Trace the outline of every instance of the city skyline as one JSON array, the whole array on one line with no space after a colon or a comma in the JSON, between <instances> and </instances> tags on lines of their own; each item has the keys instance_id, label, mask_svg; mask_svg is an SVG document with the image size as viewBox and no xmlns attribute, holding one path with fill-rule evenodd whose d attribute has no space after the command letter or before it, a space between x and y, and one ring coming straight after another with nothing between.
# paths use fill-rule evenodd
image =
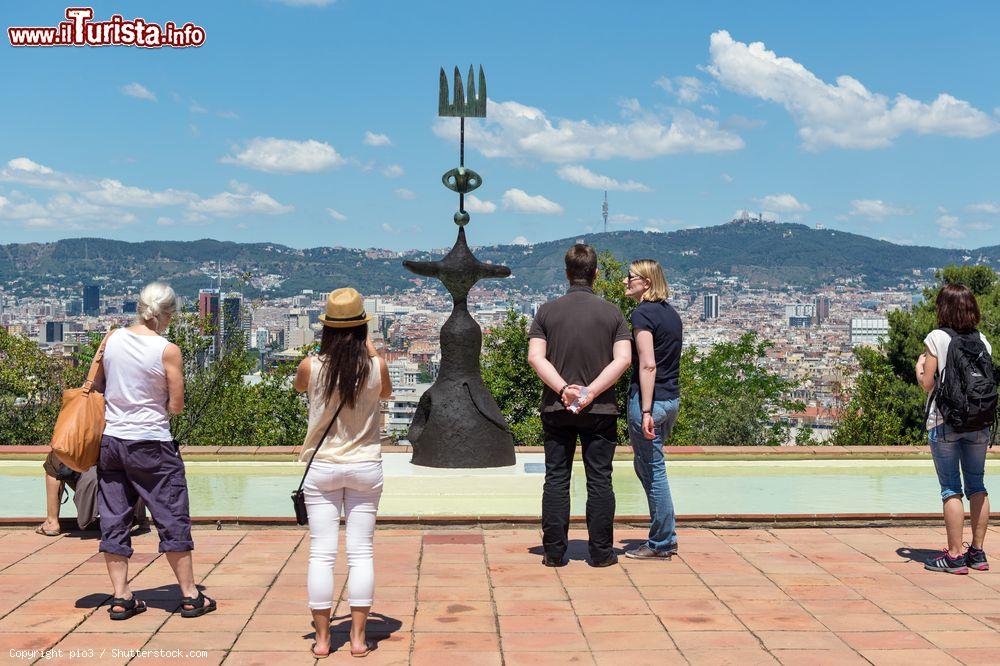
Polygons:
<instances>
[{"instance_id":1,"label":"city skyline","mask_svg":"<svg viewBox=\"0 0 1000 666\"><path fill-rule=\"evenodd\" d=\"M850 3L833 8L774 2L767 10L729 5L674 9L650 3L626 14L596 3L578 3L569 14L557 6L464 7L461 14L439 7L265 0L252 3L173 3L167 8L142 8L148 21L193 21L207 30L202 48L150 50L123 47L34 49L3 46L10 94L20 102L6 107L0 131L0 226L7 242L39 242L90 235L126 240L211 238L279 243L299 248L331 245L400 249L451 245L453 197L439 186L440 175L456 163L453 120L435 118L438 67L484 65L490 84L489 118L469 122L467 164L484 175L485 185L469 201L471 241L477 244L545 241L601 231L603 190L609 190L609 229L671 230L722 223L741 209L903 243L962 248L1000 244L1000 205L994 192L1000 143L1000 73L978 65L1000 56L1000 47L983 31L968 30L998 17L1000 8L984 5L962 15L935 6L904 13L891 6ZM65 5L46 1L5 8L4 26L54 25L64 18ZM139 11L110 2L96 2L95 20Z\"/></svg>"}]
</instances>

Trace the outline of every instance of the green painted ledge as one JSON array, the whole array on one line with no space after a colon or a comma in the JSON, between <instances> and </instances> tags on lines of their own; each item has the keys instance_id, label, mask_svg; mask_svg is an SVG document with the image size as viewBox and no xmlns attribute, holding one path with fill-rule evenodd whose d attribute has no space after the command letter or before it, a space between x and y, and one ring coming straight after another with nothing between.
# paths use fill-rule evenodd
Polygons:
<instances>
[{"instance_id":1,"label":"green painted ledge","mask_svg":"<svg viewBox=\"0 0 1000 666\"><path fill-rule=\"evenodd\" d=\"M802 446L771 447L761 446L667 446L666 451L667 458L687 460L824 460L848 459L871 460L900 459L930 459L930 450L928 446ZM297 460L301 446L182 446L181 450L186 460L194 461L269 462L292 461ZM11 460L43 460L49 450L49 446L25 445L0 445L0 459ZM410 446L382 445L382 451L388 453L407 453L411 451ZM629 446L619 446L616 450L615 459L632 459L632 452ZM514 448L520 453L543 453L542 446L523 446ZM989 451L989 458L1000 458L1000 448Z\"/></svg>"}]
</instances>

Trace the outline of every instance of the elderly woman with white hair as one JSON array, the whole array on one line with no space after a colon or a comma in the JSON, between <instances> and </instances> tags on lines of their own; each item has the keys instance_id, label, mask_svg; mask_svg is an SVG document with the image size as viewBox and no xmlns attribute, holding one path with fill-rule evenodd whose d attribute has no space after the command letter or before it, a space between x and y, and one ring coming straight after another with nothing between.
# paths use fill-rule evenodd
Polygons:
<instances>
[{"instance_id":1,"label":"elderly woman with white hair","mask_svg":"<svg viewBox=\"0 0 1000 666\"><path fill-rule=\"evenodd\" d=\"M175 574L182 593L181 617L196 617L215 610L217 603L200 592L194 581L190 511L184 464L169 429L171 415L179 414L185 406L181 350L162 336L176 310L176 295L169 285L154 282L143 289L139 297L137 322L133 326L116 330L107 338L98 384L103 380L106 405L106 425L101 442L98 464L98 503L101 531L100 551L104 554L114 593L108 609L112 620L126 620L147 609L146 604L133 596L129 586L128 565L132 552L130 531L135 505L141 498L149 508L160 538L159 551L164 553Z\"/></svg>"}]
</instances>

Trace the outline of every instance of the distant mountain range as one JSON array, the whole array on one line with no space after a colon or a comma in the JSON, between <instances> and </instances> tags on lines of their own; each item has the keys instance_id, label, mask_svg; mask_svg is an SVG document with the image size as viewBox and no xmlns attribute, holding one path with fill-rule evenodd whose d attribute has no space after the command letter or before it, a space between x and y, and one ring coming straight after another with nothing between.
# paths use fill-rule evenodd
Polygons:
<instances>
[{"instance_id":1,"label":"distant mountain range","mask_svg":"<svg viewBox=\"0 0 1000 666\"><path fill-rule=\"evenodd\" d=\"M216 262L222 263L224 289L240 290L250 295L287 296L308 288L323 292L342 285L355 285L364 293L391 292L409 288L413 276L402 267L403 258L427 259L435 255L424 251L410 251L399 257L388 251L322 247L300 250L272 243L241 243L210 240L128 242L80 237L56 242L0 245L0 288L19 295L46 294L49 284L75 291L80 284L98 282L110 293L132 289L152 279L166 279L182 294L194 295L197 289L213 285ZM1000 245L969 250L900 245L840 231L810 228L804 225L751 221L734 221L723 225L664 233L625 231L582 235L579 239L622 259L653 258L663 262L669 281L693 282L719 273L741 277L756 285L813 287L852 277L873 290L913 282L914 273L951 264L984 263L995 267L1000 261ZM500 245L475 248L478 258L511 267L514 276L507 281L512 288L553 286L563 283L563 254L576 237L532 245ZM474 243L474 227L469 232Z\"/></svg>"}]
</instances>

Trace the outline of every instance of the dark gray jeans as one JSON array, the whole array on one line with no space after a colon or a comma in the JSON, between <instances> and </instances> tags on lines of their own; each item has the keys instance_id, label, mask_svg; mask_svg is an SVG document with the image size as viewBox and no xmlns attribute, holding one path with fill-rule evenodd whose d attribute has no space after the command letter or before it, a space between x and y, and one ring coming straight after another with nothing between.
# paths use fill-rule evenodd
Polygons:
<instances>
[{"instance_id":1,"label":"dark gray jeans","mask_svg":"<svg viewBox=\"0 0 1000 666\"><path fill-rule=\"evenodd\" d=\"M102 437L98 467L98 509L102 536L99 551L131 557L132 553L130 533L136 503L141 499L148 507L160 538L159 552L181 552L193 550L188 492L184 465L176 446L172 441L125 440L106 435Z\"/></svg>"}]
</instances>

